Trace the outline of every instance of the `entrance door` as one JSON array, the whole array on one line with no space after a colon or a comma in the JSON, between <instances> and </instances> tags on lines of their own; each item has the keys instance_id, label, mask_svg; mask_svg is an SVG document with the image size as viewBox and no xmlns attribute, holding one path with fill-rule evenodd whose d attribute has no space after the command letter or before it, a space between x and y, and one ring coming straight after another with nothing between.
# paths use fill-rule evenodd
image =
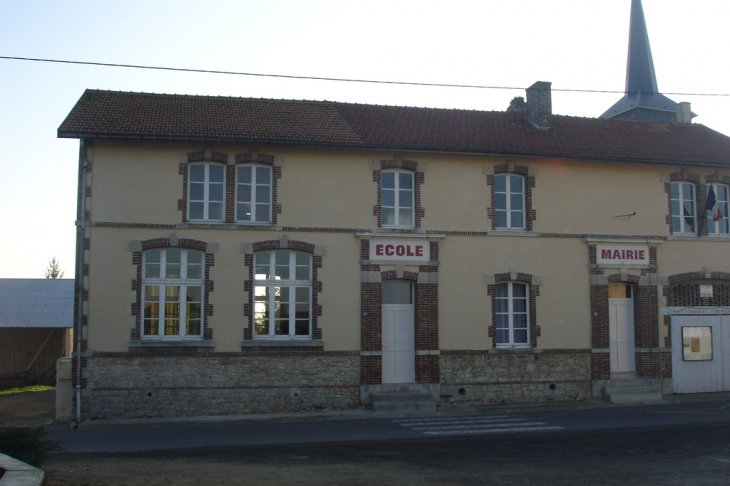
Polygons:
<instances>
[{"instance_id":1,"label":"entrance door","mask_svg":"<svg viewBox=\"0 0 730 486\"><path fill-rule=\"evenodd\" d=\"M408 281L383 281L382 291L382 383L415 383L415 377L414 309L412 294L412 284Z\"/></svg>"},{"instance_id":2,"label":"entrance door","mask_svg":"<svg viewBox=\"0 0 730 486\"><path fill-rule=\"evenodd\" d=\"M635 350L633 317L634 313L633 308L633 300L630 298L609 298L609 329L610 363L612 373L635 372Z\"/></svg>"}]
</instances>

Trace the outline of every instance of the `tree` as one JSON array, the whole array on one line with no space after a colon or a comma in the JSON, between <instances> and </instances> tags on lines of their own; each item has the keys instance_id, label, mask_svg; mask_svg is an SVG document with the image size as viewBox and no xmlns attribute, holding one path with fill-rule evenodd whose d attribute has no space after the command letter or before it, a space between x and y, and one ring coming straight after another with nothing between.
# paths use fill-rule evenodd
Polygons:
<instances>
[{"instance_id":1,"label":"tree","mask_svg":"<svg viewBox=\"0 0 730 486\"><path fill-rule=\"evenodd\" d=\"M45 277L55 279L63 278L65 272L60 268L60 264L58 260L54 256L49 263L47 268L45 272Z\"/></svg>"}]
</instances>

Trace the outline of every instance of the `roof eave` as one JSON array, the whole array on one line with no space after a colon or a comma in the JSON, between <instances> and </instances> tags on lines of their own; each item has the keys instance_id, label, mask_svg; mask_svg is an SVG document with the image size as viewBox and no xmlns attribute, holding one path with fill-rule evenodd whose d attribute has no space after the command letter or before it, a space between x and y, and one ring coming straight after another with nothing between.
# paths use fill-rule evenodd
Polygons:
<instances>
[{"instance_id":1,"label":"roof eave","mask_svg":"<svg viewBox=\"0 0 730 486\"><path fill-rule=\"evenodd\" d=\"M171 142L209 143L248 144L282 146L292 146L312 148L334 148L356 150L391 150L422 153L430 153L493 156L516 156L534 158L559 158L573 160L587 160L626 163L640 163L644 164L723 168L730 168L730 164L715 163L711 162L658 160L630 158L581 156L569 156L557 154L522 151L476 150L463 150L438 148L423 146L389 145L334 143L328 142L310 142L283 140L251 139L209 137L178 137L106 134L74 132L63 132L58 130L58 138L117 140Z\"/></svg>"}]
</instances>

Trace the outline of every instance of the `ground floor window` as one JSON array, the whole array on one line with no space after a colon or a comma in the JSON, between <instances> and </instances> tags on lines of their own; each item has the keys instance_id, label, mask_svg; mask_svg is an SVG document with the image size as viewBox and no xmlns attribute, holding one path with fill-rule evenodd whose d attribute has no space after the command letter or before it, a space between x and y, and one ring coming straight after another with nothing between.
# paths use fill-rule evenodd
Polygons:
<instances>
[{"instance_id":1,"label":"ground floor window","mask_svg":"<svg viewBox=\"0 0 730 486\"><path fill-rule=\"evenodd\" d=\"M204 273L203 253L196 251L180 249L160 249L145 252L144 257L143 292L143 336L168 338L189 336L202 337L203 278Z\"/></svg>"},{"instance_id":2,"label":"ground floor window","mask_svg":"<svg viewBox=\"0 0 730 486\"><path fill-rule=\"evenodd\" d=\"M520 283L511 282L495 285L496 342L498 346L530 346L528 326L529 314L528 297L529 293L528 285Z\"/></svg>"},{"instance_id":3,"label":"ground floor window","mask_svg":"<svg viewBox=\"0 0 730 486\"><path fill-rule=\"evenodd\" d=\"M256 253L255 258L254 313L254 335L259 338L311 338L312 258L310 254L295 251L275 250L275 251Z\"/></svg>"}]
</instances>

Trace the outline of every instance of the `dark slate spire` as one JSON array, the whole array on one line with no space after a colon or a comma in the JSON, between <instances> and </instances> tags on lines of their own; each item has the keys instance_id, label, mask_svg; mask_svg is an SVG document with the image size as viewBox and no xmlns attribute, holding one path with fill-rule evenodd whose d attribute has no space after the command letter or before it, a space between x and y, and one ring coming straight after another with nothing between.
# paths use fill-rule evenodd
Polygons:
<instances>
[{"instance_id":1,"label":"dark slate spire","mask_svg":"<svg viewBox=\"0 0 730 486\"><path fill-rule=\"evenodd\" d=\"M642 5L640 0L632 0L631 9L629 41L625 93L630 94L641 92L646 94L658 92L657 83L645 20Z\"/></svg>"},{"instance_id":2,"label":"dark slate spire","mask_svg":"<svg viewBox=\"0 0 730 486\"><path fill-rule=\"evenodd\" d=\"M631 9L628 56L626 78L625 95L600 117L607 118L676 122L677 103L658 93L657 83L649 41L641 0L632 0Z\"/></svg>"}]
</instances>

